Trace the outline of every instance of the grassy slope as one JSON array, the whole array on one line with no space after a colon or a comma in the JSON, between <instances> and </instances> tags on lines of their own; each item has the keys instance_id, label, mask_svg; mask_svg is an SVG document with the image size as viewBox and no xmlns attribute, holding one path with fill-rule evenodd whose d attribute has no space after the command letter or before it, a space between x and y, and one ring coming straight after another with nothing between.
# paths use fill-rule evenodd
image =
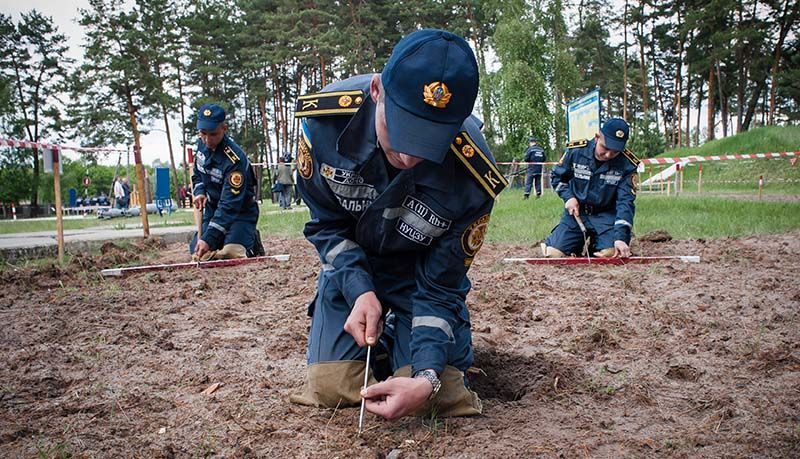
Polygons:
<instances>
[{"instance_id":1,"label":"grassy slope","mask_svg":"<svg viewBox=\"0 0 800 459\"><path fill-rule=\"evenodd\" d=\"M702 190L710 192L724 192L728 191L739 192L757 192L759 177L763 176L765 180L764 193L783 194L800 194L800 164L792 166L788 159L757 159L746 160L715 161L691 164L686 170L684 176L684 186L686 192L696 192L700 165L702 165ZM707 156L727 154L796 151L800 150L800 126L774 127L759 128L722 139L715 140L695 148L682 148L666 151L661 157ZM652 166L640 176L643 181L653 172L661 170L665 166Z\"/></svg>"}]
</instances>

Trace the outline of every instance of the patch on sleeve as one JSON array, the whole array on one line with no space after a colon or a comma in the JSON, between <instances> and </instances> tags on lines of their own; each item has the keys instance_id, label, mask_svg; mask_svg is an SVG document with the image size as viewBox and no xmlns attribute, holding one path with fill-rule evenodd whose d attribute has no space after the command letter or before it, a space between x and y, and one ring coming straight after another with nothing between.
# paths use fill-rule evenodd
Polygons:
<instances>
[{"instance_id":1,"label":"patch on sleeve","mask_svg":"<svg viewBox=\"0 0 800 459\"><path fill-rule=\"evenodd\" d=\"M228 177L228 181L230 185L230 192L235 195L238 195L241 191L241 187L244 182L244 178L243 174L239 171L233 171Z\"/></svg>"},{"instance_id":2,"label":"patch on sleeve","mask_svg":"<svg viewBox=\"0 0 800 459\"><path fill-rule=\"evenodd\" d=\"M488 227L488 223L490 219L490 214L485 214L468 226L462 235L461 240L463 250L468 257L474 257L482 246L483 244Z\"/></svg>"},{"instance_id":3,"label":"patch on sleeve","mask_svg":"<svg viewBox=\"0 0 800 459\"><path fill-rule=\"evenodd\" d=\"M351 90L347 91L324 92L300 96L296 102L295 117L299 118L332 115L352 114L356 113L363 103L365 99L365 93L361 90Z\"/></svg>"},{"instance_id":4,"label":"patch on sleeve","mask_svg":"<svg viewBox=\"0 0 800 459\"><path fill-rule=\"evenodd\" d=\"M632 193L634 196L637 194L639 183L639 179L638 174L634 172L630 176L630 184Z\"/></svg>"},{"instance_id":5,"label":"patch on sleeve","mask_svg":"<svg viewBox=\"0 0 800 459\"><path fill-rule=\"evenodd\" d=\"M242 173L238 171L233 171L229 176L229 182L231 186L237 188L241 187L244 181L244 178Z\"/></svg>"},{"instance_id":6,"label":"patch on sleeve","mask_svg":"<svg viewBox=\"0 0 800 459\"><path fill-rule=\"evenodd\" d=\"M297 167L298 174L304 179L307 180L311 178L313 174L313 161L311 153L311 145L304 132L301 132L300 138L298 142Z\"/></svg>"},{"instance_id":7,"label":"patch on sleeve","mask_svg":"<svg viewBox=\"0 0 800 459\"><path fill-rule=\"evenodd\" d=\"M499 171L493 161L484 154L467 133L462 131L455 138L451 145L451 149L462 164L489 195L494 199L508 185L508 181Z\"/></svg>"}]
</instances>

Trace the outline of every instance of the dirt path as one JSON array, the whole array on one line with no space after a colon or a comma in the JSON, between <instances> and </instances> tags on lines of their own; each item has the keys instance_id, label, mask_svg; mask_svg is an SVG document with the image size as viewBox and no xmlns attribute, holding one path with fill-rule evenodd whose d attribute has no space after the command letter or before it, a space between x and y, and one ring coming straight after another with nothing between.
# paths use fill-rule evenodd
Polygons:
<instances>
[{"instance_id":1,"label":"dirt path","mask_svg":"<svg viewBox=\"0 0 800 459\"><path fill-rule=\"evenodd\" d=\"M502 257L531 255L526 246L485 245L472 270L473 290L469 297L477 358L472 383L484 400L484 416L458 419L404 419L394 424L368 415L366 434L356 437L358 409L318 410L288 404L287 397L303 379L307 328L306 305L314 295L318 261L309 244L301 240L268 240L269 253L292 253L292 263L276 262L213 270L152 273L105 281L97 273L135 255L109 247L102 257L81 257L63 272L53 267L3 270L0 274L0 457L18 457L71 455L82 457L382 457L390 453L404 457L799 457L800 453L800 274L798 232L777 236L709 241L642 242L634 247L638 254L701 255L702 264L559 267L500 264ZM169 246L156 257L140 256L141 262L183 261L183 247ZM203 393L213 383L223 383L212 395Z\"/></svg>"}]
</instances>

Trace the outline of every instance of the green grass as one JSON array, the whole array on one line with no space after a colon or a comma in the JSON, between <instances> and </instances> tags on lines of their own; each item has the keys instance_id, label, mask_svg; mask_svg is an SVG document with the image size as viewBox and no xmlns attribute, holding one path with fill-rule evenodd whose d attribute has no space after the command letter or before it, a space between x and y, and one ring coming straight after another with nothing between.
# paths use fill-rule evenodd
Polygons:
<instances>
[{"instance_id":1,"label":"green grass","mask_svg":"<svg viewBox=\"0 0 800 459\"><path fill-rule=\"evenodd\" d=\"M684 172L684 190L689 193L696 192L700 166L702 166L702 190L709 192L758 192L758 181L760 176L764 177L765 183L764 194L800 194L800 165L791 166L789 159L754 159L744 160L710 161L691 164ZM751 130L729 137L708 142L700 147L690 148L679 148L667 151L659 157L710 156L714 155L779 152L800 150L800 126L771 126ZM652 165L640 177L643 182L652 173L656 173L668 166Z\"/></svg>"},{"instance_id":2,"label":"green grass","mask_svg":"<svg viewBox=\"0 0 800 459\"><path fill-rule=\"evenodd\" d=\"M659 157L678 157L694 155L705 156L728 154L759 153L790 151L800 150L800 126L770 126L750 130L728 137L707 142L699 147L685 147L668 150Z\"/></svg>"},{"instance_id":3,"label":"green grass","mask_svg":"<svg viewBox=\"0 0 800 459\"><path fill-rule=\"evenodd\" d=\"M300 207L303 211L269 213L265 212L279 209L279 207L270 205L268 208L266 204L262 208L262 212L259 219L258 228L263 238L267 235L291 238L303 238L302 229L310 217L307 207ZM293 206L293 209L297 207Z\"/></svg>"},{"instance_id":4,"label":"green grass","mask_svg":"<svg viewBox=\"0 0 800 459\"><path fill-rule=\"evenodd\" d=\"M123 229L123 226L130 228L141 224L140 216L132 217L121 217L107 220L99 219L95 216L88 216L80 219L63 219L63 226L65 230L70 230L101 227L113 229ZM32 220L20 219L15 221L11 220L0 221L0 234L23 233L30 232L51 231L55 232L56 228L55 218L45 220ZM193 216L191 212L176 212L168 216L148 215L148 222L151 227L193 225Z\"/></svg>"},{"instance_id":5,"label":"green grass","mask_svg":"<svg viewBox=\"0 0 800 459\"><path fill-rule=\"evenodd\" d=\"M734 237L761 234L774 234L800 229L800 202L758 201L752 189L753 200L729 199L723 197L686 193L676 196L640 193L636 201L637 211L634 223L634 233L640 235L656 230L665 230L677 239ZM522 189L515 188L504 191L496 201L487 238L491 242L533 244L545 238L557 224L563 212L563 201L550 190L546 190L540 199L522 200ZM258 225L262 237L275 236L291 238L302 238L302 229L309 216L307 209L302 207L302 211L282 212L272 203L264 203ZM169 217L170 222L179 219L187 225L192 225L192 213L182 212ZM54 230L54 221L28 222L36 226L36 230ZM8 233L9 225L20 225L20 221L0 223L0 233ZM160 218L151 216L150 225L157 226ZM140 219L128 218L126 222L136 224ZM112 224L118 224L122 219L114 219Z\"/></svg>"},{"instance_id":6,"label":"green grass","mask_svg":"<svg viewBox=\"0 0 800 459\"><path fill-rule=\"evenodd\" d=\"M633 233L641 235L654 230L666 230L676 239L733 237L759 234L773 234L800 229L800 202L753 201L689 195L673 196L649 195L640 194L635 202L637 208ZM523 200L521 189L505 190L496 203L490 224L487 240L493 242L533 244L544 239L557 224L563 212L563 201L548 189L539 200Z\"/></svg>"}]
</instances>

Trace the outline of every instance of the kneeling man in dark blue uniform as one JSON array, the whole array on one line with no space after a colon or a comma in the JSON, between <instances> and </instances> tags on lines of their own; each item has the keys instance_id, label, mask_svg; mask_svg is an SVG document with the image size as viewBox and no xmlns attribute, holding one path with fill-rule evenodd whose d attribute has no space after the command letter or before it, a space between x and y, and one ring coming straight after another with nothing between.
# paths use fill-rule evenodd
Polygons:
<instances>
[{"instance_id":1,"label":"kneeling man in dark blue uniform","mask_svg":"<svg viewBox=\"0 0 800 459\"><path fill-rule=\"evenodd\" d=\"M256 229L259 213L258 203L255 198L256 183L255 176L245 153L227 134L226 114L223 108L215 104L204 104L199 108L197 125L199 137L192 176L194 206L204 211L201 235L196 235L190 244L190 253L200 260L241 258L264 254Z\"/></svg>"},{"instance_id":2,"label":"kneeling man in dark blue uniform","mask_svg":"<svg viewBox=\"0 0 800 459\"><path fill-rule=\"evenodd\" d=\"M308 309L312 318L307 351L307 379L302 391L290 397L293 403L332 408L358 405L364 396L367 410L389 419L435 411L440 417L480 414L481 400L466 385L465 372L473 363L469 312L465 300L472 285L466 275L484 239L495 197L507 184L497 168L480 130L482 124L471 114L478 91L478 68L472 50L462 38L441 30L420 30L398 42L382 74L357 76L325 87L322 92L299 97L296 115L302 119L297 160L300 192L312 215L303 232L319 253L321 266L316 297ZM369 388L362 392L367 346L372 346L373 364Z\"/></svg>"},{"instance_id":3,"label":"kneeling man in dark blue uniform","mask_svg":"<svg viewBox=\"0 0 800 459\"><path fill-rule=\"evenodd\" d=\"M544 257L564 257L572 254L581 255L584 242L583 233L575 217L580 216L594 245L590 250L595 256L608 257L628 257L632 254L629 247L635 210L634 202L638 183L637 168L639 161L625 146L630 132L628 123L620 118L611 118L605 122L593 139L571 142L558 164L551 173L551 183L555 191L565 202L565 211L560 222L546 239L543 245Z\"/></svg>"}]
</instances>

